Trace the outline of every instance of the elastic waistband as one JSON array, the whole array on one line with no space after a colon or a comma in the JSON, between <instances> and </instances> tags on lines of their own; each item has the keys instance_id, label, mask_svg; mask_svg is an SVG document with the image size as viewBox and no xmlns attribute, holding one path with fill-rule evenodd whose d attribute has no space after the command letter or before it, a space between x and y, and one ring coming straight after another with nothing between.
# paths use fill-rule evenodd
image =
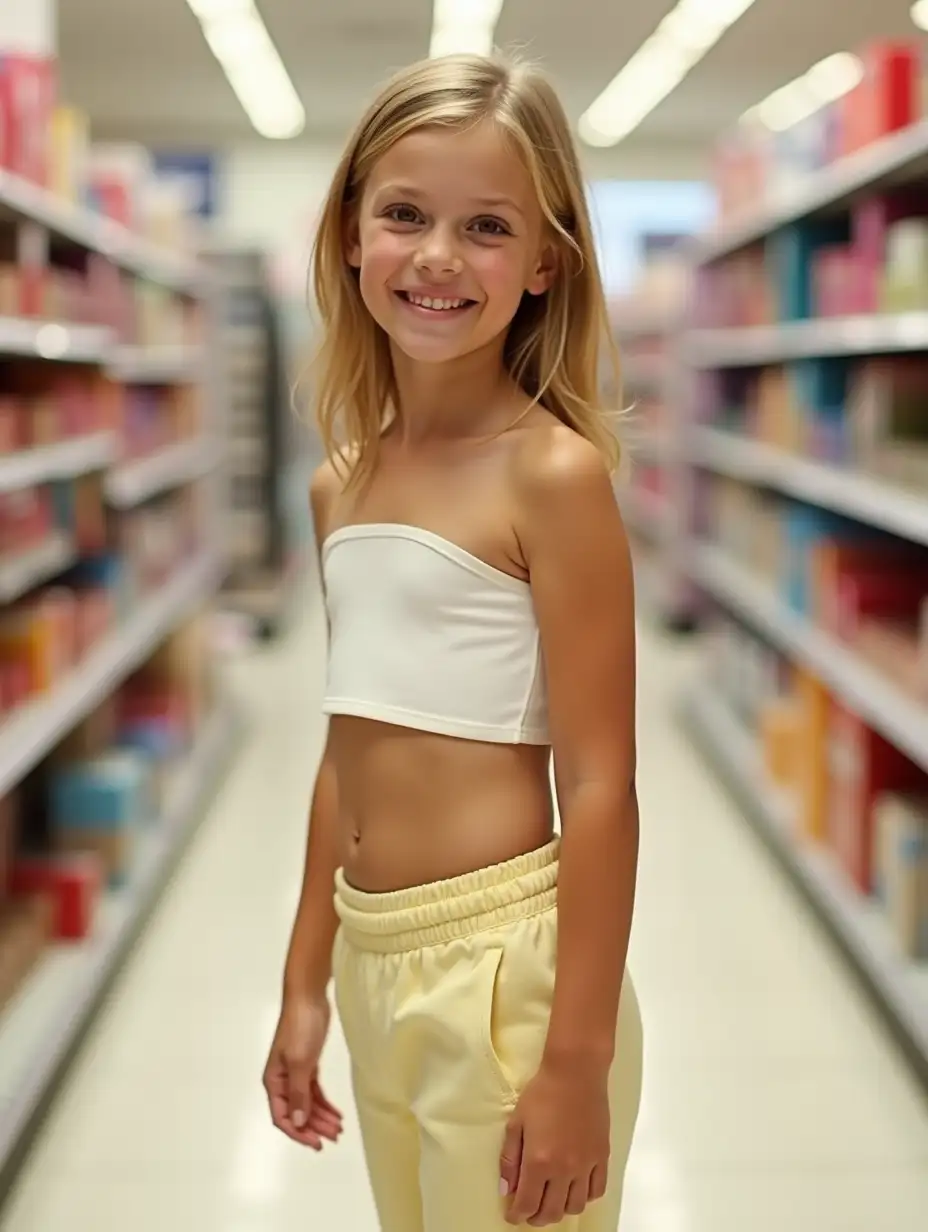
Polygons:
<instances>
[{"instance_id":1,"label":"elastic waistband","mask_svg":"<svg viewBox=\"0 0 928 1232\"><path fill-rule=\"evenodd\" d=\"M555 906L560 839L556 838L545 846L505 862L450 879L389 893L368 893L349 886L341 869L336 872L336 908L346 939L356 948L383 953L398 953L440 944L496 928L543 912Z\"/></svg>"}]
</instances>

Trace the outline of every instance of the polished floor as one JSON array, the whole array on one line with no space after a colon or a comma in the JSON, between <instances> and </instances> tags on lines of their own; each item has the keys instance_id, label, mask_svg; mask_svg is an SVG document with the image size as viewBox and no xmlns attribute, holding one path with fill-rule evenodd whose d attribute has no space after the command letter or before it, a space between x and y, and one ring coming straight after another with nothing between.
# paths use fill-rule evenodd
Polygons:
<instances>
[{"instance_id":1,"label":"polished floor","mask_svg":"<svg viewBox=\"0 0 928 1232\"><path fill-rule=\"evenodd\" d=\"M629 1177L623 1232L925 1232L928 1207L928 1107L841 963L673 724L672 702L688 657L647 634L641 646L640 744L643 845L640 903L633 945L633 965L648 1031L644 1106ZM258 1080L277 1009L280 966L300 876L305 812L321 730L318 712L319 634L308 621L285 646L235 665L235 686L253 725L249 741L67 1084L0 1224L3 1232L277 1232L293 1228L377 1232L353 1122L342 1144L320 1158L308 1156L272 1131ZM349 1104L346 1056L337 1033L324 1061L329 1085L339 1101Z\"/></svg>"}]
</instances>

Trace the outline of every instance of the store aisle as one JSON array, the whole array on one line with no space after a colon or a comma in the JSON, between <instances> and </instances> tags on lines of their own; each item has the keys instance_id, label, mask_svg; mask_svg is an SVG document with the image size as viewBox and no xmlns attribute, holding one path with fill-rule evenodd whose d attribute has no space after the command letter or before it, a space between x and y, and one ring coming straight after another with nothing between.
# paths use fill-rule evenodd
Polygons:
<instances>
[{"instance_id":1,"label":"store aisle","mask_svg":"<svg viewBox=\"0 0 928 1232\"><path fill-rule=\"evenodd\" d=\"M928 1209L928 1109L844 969L673 725L672 703L689 655L645 635L642 643L640 723L643 871L632 961L648 1029L645 1101L629 1179L624 1232L874 1232L918 1232ZM278 1004L279 968L298 888L306 807L321 728L313 684L319 679L319 633L308 622L287 646L235 667L236 686L250 713L254 733L67 1086L1 1226L4 1232L70 1232L275 1232L298 1228L376 1232L352 1117L344 1143L316 1159L271 1130L259 1078ZM325 1059L328 1085L339 1100L349 1104L345 1047L336 1036Z\"/></svg>"}]
</instances>

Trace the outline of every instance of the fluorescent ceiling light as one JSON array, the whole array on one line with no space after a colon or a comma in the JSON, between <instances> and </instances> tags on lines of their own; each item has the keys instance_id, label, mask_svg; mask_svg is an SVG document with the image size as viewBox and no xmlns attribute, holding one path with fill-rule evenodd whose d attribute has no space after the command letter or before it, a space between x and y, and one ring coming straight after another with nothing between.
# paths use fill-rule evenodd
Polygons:
<instances>
[{"instance_id":1,"label":"fluorescent ceiling light","mask_svg":"<svg viewBox=\"0 0 928 1232\"><path fill-rule=\"evenodd\" d=\"M614 146L636 128L680 83L721 37L753 4L755 0L678 0L677 4L639 48L579 120L579 132L585 143L594 146Z\"/></svg>"},{"instance_id":2,"label":"fluorescent ceiling light","mask_svg":"<svg viewBox=\"0 0 928 1232\"><path fill-rule=\"evenodd\" d=\"M268 139L287 139L298 135L305 126L305 110L253 0L187 0L188 5L200 21L203 35L254 128Z\"/></svg>"},{"instance_id":3,"label":"fluorescent ceiling light","mask_svg":"<svg viewBox=\"0 0 928 1232\"><path fill-rule=\"evenodd\" d=\"M843 96L859 84L863 75L862 61L852 53L840 52L826 58L811 67L806 73L783 86L746 112L742 119L746 121L756 121L772 131L784 131L816 113L823 107Z\"/></svg>"},{"instance_id":4,"label":"fluorescent ceiling light","mask_svg":"<svg viewBox=\"0 0 928 1232\"><path fill-rule=\"evenodd\" d=\"M928 32L928 0L915 0L910 9L910 15L913 22L917 27Z\"/></svg>"},{"instance_id":5,"label":"fluorescent ceiling light","mask_svg":"<svg viewBox=\"0 0 928 1232\"><path fill-rule=\"evenodd\" d=\"M429 54L431 58L452 54L467 53L489 55L493 52L495 31L503 5L503 0L434 0L432 29Z\"/></svg>"}]
</instances>

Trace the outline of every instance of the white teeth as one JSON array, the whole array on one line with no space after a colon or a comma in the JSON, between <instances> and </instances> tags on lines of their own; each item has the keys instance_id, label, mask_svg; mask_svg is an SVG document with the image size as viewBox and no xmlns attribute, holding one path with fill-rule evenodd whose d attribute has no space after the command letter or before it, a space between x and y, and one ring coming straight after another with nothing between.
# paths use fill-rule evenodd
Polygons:
<instances>
[{"instance_id":1,"label":"white teeth","mask_svg":"<svg viewBox=\"0 0 928 1232\"><path fill-rule=\"evenodd\" d=\"M463 307L467 301L459 298L453 299L434 298L429 296L423 296L407 293L407 297L412 304L434 310L448 310Z\"/></svg>"}]
</instances>

